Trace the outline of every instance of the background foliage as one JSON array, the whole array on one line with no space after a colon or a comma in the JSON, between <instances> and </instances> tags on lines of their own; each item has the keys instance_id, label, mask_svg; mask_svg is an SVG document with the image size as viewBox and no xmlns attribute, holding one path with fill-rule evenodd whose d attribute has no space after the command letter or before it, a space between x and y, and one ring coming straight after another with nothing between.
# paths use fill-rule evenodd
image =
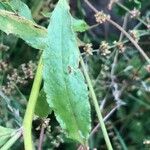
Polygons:
<instances>
[{"instance_id":1,"label":"background foliage","mask_svg":"<svg viewBox=\"0 0 150 150\"><path fill-rule=\"evenodd\" d=\"M126 44L119 45L115 41L119 40L120 33L118 30L107 23L95 27L91 26L95 24L94 14L91 10L83 1L78 0L76 2L71 0L71 12L74 17L86 20L90 29L82 33L78 33L80 48L89 73L93 83L96 94L104 116L111 112L111 110L117 107L116 111L109 118L106 122L107 129L114 149L123 150L130 149L128 150L140 149L142 150L150 148L150 118L150 66L145 61L134 46L124 36L120 41ZM8 35L3 32L0 32L0 82L1 86L0 101L0 125L10 128L16 128L20 127L25 111L37 65L41 52L28 46L24 41L11 34ZM150 32L147 25L150 25L149 11L150 3L146 0L135 0L122 2L121 5L114 3L111 10L107 9L108 4L107 1L103 3L95 0L91 2L98 9L110 14L114 20L122 26L126 14L128 14L125 31L128 31L144 50L149 57L150 55L149 48ZM37 147L41 129L44 123L45 131L45 138L43 144L43 149L64 149L73 150L79 147L78 143L66 138L63 132L55 118L52 112L47 118L41 118L37 116L34 117L33 125L34 141ZM32 11L32 17L27 8L28 7L21 3L15 3L18 1L14 0L11 4L0 5L0 9L14 11L31 20L33 20L40 25L44 27L48 26L50 18L48 17L54 8L57 1L53 0L40 0L42 1L28 0L24 1ZM91 149L106 149L106 147L101 130L99 129L90 137L89 141ZM144 24L139 19L133 18L128 13L128 9L133 10L135 7L140 13L140 19L144 20ZM92 103L92 129L99 123L98 122ZM18 150L23 149L23 141L21 140L10 149ZM117 51L119 51L116 63L115 60ZM39 114L43 117L46 114ZM86 44L88 43L92 44L92 46ZM115 68L111 65L114 64Z\"/></svg>"}]
</instances>

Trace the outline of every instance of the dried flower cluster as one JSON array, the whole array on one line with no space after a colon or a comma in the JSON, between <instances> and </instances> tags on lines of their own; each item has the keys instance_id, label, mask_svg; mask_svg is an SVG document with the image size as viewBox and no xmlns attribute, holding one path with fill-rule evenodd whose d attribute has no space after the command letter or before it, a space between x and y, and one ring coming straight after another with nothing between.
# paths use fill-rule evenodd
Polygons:
<instances>
[{"instance_id":1,"label":"dried flower cluster","mask_svg":"<svg viewBox=\"0 0 150 150\"><path fill-rule=\"evenodd\" d=\"M111 52L109 49L109 45L106 41L102 41L100 45L99 49L101 53L101 55L105 56L110 54Z\"/></svg>"},{"instance_id":2,"label":"dried flower cluster","mask_svg":"<svg viewBox=\"0 0 150 150\"><path fill-rule=\"evenodd\" d=\"M49 139L51 142L52 147L57 148L59 147L61 143L64 143L63 137L63 133L64 134L62 129L58 126L56 126L53 132L52 131L49 137Z\"/></svg>"},{"instance_id":3,"label":"dried flower cluster","mask_svg":"<svg viewBox=\"0 0 150 150\"><path fill-rule=\"evenodd\" d=\"M8 64L5 60L1 59L0 62L0 73L4 72L8 70ZM0 53L8 51L9 47L1 43L0 46Z\"/></svg>"},{"instance_id":4,"label":"dried flower cluster","mask_svg":"<svg viewBox=\"0 0 150 150\"><path fill-rule=\"evenodd\" d=\"M50 125L49 127L50 118L47 118L43 119L41 124L35 129L38 130L36 131L41 130L42 126L45 130L47 127L48 131L50 131L50 127L49 129ZM38 116L35 116L34 120L38 119Z\"/></svg>"},{"instance_id":5,"label":"dried flower cluster","mask_svg":"<svg viewBox=\"0 0 150 150\"><path fill-rule=\"evenodd\" d=\"M12 73L8 74L7 77L6 85L2 86L2 90L5 94L9 95L13 93L16 86L24 85L28 83L29 81L29 80L33 79L35 73L36 65L36 64L31 61L28 61L30 62L26 64L22 64L18 69L14 69L13 68Z\"/></svg>"},{"instance_id":6,"label":"dried flower cluster","mask_svg":"<svg viewBox=\"0 0 150 150\"><path fill-rule=\"evenodd\" d=\"M1 43L0 46L0 52L7 51L8 51L9 47Z\"/></svg>"},{"instance_id":7,"label":"dried flower cluster","mask_svg":"<svg viewBox=\"0 0 150 150\"><path fill-rule=\"evenodd\" d=\"M28 62L30 63L24 64L21 65L21 70L22 70L24 75L24 79L33 79L34 75L34 72L36 68L36 64L31 61Z\"/></svg>"},{"instance_id":8,"label":"dried flower cluster","mask_svg":"<svg viewBox=\"0 0 150 150\"><path fill-rule=\"evenodd\" d=\"M131 16L129 17L133 18L136 18L140 16L140 11L138 9L134 8L134 9L130 11Z\"/></svg>"},{"instance_id":9,"label":"dried flower cluster","mask_svg":"<svg viewBox=\"0 0 150 150\"><path fill-rule=\"evenodd\" d=\"M103 78L106 78L107 76L107 74L110 68L108 65L102 64L101 67L101 72L100 72Z\"/></svg>"},{"instance_id":10,"label":"dried flower cluster","mask_svg":"<svg viewBox=\"0 0 150 150\"><path fill-rule=\"evenodd\" d=\"M93 44L89 43L85 45L83 49L87 54L92 55L93 55L92 51L93 51L92 45Z\"/></svg>"},{"instance_id":11,"label":"dried flower cluster","mask_svg":"<svg viewBox=\"0 0 150 150\"><path fill-rule=\"evenodd\" d=\"M8 63L2 60L0 60L0 72L4 72L7 71L8 67Z\"/></svg>"},{"instance_id":12,"label":"dried flower cluster","mask_svg":"<svg viewBox=\"0 0 150 150\"><path fill-rule=\"evenodd\" d=\"M138 42L140 38L139 39L139 34L137 30L130 30L129 33L133 39L137 42Z\"/></svg>"},{"instance_id":13,"label":"dried flower cluster","mask_svg":"<svg viewBox=\"0 0 150 150\"><path fill-rule=\"evenodd\" d=\"M116 45L116 46L120 53L123 53L124 52L126 48L123 43L124 42L120 42L114 41L113 44Z\"/></svg>"},{"instance_id":14,"label":"dried flower cluster","mask_svg":"<svg viewBox=\"0 0 150 150\"><path fill-rule=\"evenodd\" d=\"M99 11L99 12L95 14L96 22L97 22L101 24L105 22L110 19L110 15L105 14L103 11Z\"/></svg>"}]
</instances>

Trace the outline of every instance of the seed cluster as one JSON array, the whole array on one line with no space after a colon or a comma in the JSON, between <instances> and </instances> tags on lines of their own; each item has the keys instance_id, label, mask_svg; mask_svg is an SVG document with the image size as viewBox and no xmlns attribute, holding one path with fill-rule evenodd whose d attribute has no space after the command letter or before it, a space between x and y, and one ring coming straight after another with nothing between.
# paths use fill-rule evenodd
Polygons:
<instances>
[{"instance_id":1,"label":"seed cluster","mask_svg":"<svg viewBox=\"0 0 150 150\"><path fill-rule=\"evenodd\" d=\"M104 64L102 64L101 67L101 71L100 72L102 77L105 78L107 77L107 74L110 68L108 65Z\"/></svg>"},{"instance_id":2,"label":"seed cluster","mask_svg":"<svg viewBox=\"0 0 150 150\"><path fill-rule=\"evenodd\" d=\"M109 45L106 41L102 41L99 48L101 55L105 56L110 54L111 52L109 49Z\"/></svg>"},{"instance_id":3,"label":"seed cluster","mask_svg":"<svg viewBox=\"0 0 150 150\"><path fill-rule=\"evenodd\" d=\"M134 9L130 11L131 16L129 17L133 18L136 18L140 16L140 11L138 9L134 8Z\"/></svg>"},{"instance_id":4,"label":"seed cluster","mask_svg":"<svg viewBox=\"0 0 150 150\"><path fill-rule=\"evenodd\" d=\"M6 84L1 87L3 92L8 95L9 95L15 92L15 87L17 86L26 85L29 81L33 79L35 72L36 68L36 64L31 61L30 61L26 64L22 64L17 70L16 68L11 71L12 72L8 74L6 80Z\"/></svg>"},{"instance_id":5,"label":"seed cluster","mask_svg":"<svg viewBox=\"0 0 150 150\"><path fill-rule=\"evenodd\" d=\"M9 47L1 43L0 46L0 52L4 52L8 51Z\"/></svg>"},{"instance_id":6,"label":"seed cluster","mask_svg":"<svg viewBox=\"0 0 150 150\"><path fill-rule=\"evenodd\" d=\"M99 11L99 12L95 14L95 16L96 22L101 24L104 23L110 19L110 15L105 14L103 11Z\"/></svg>"},{"instance_id":7,"label":"seed cluster","mask_svg":"<svg viewBox=\"0 0 150 150\"><path fill-rule=\"evenodd\" d=\"M129 33L133 39L137 42L140 40L138 31L136 30L130 30Z\"/></svg>"},{"instance_id":8,"label":"seed cluster","mask_svg":"<svg viewBox=\"0 0 150 150\"><path fill-rule=\"evenodd\" d=\"M120 53L126 52L125 51L126 47L125 47L123 42L120 42L114 41L113 44L116 45L116 46Z\"/></svg>"},{"instance_id":9,"label":"seed cluster","mask_svg":"<svg viewBox=\"0 0 150 150\"><path fill-rule=\"evenodd\" d=\"M0 60L0 72L4 72L7 71L8 67L8 63L6 61Z\"/></svg>"},{"instance_id":10,"label":"seed cluster","mask_svg":"<svg viewBox=\"0 0 150 150\"><path fill-rule=\"evenodd\" d=\"M92 45L93 44L89 43L85 45L83 49L87 54L92 55L93 55L92 51L93 51Z\"/></svg>"}]
</instances>

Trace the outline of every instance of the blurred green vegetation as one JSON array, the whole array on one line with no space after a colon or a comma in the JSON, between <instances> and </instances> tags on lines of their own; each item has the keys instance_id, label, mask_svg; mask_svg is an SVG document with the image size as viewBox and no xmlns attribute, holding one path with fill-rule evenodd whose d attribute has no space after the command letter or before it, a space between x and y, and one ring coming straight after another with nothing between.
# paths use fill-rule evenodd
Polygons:
<instances>
[{"instance_id":1,"label":"blurred green vegetation","mask_svg":"<svg viewBox=\"0 0 150 150\"><path fill-rule=\"evenodd\" d=\"M126 37L123 37L121 42L127 41L120 50L118 44L114 44L114 41L118 41L119 39L120 32L109 29L107 29L108 34L107 38L101 30L104 30L107 25L107 24L93 28L83 33L78 33L78 37L79 37L83 46L80 47L81 52L83 52L83 57L85 61L91 78L93 82L94 87L100 106L105 100L105 104L102 110L105 117L117 104L118 107L116 111L110 116L106 123L112 144L115 150L146 150L150 149L150 71L150 67L135 48L128 40ZM0 125L11 128L20 128L24 115L28 98L30 93L36 68L37 62L41 53L41 52L28 46L23 40L19 39L12 35L7 35L0 31L0 82L1 86L0 90L6 96L4 97L0 96ZM53 112L45 118L41 118L37 116L34 117L33 125L34 141L36 147L37 147L41 128L43 124L46 124L45 131L45 136L43 144L43 150L63 149L66 150L76 150L79 146L77 143L66 138L58 123L55 119ZM23 0L31 10L34 21L40 25L46 27L51 19L47 16L54 8L57 0ZM131 18L128 14L127 29L126 29L129 34L129 30L136 31L139 35L134 34L135 38L146 53L150 58L149 46L150 48L150 31L145 25L135 18ZM146 0L128 0L121 4L132 11L135 8L141 13L140 18L150 26L150 2ZM71 11L75 18L85 19L89 23L94 18L94 14L87 18L87 13L92 10L82 1L78 0L76 2L72 1L70 2L77 6ZM89 144L91 150L95 148L105 150L106 146L100 128L95 134L90 137ZM112 7L112 11L118 19L117 21L122 25L126 13L129 13L115 3ZM100 50L101 41L106 41L111 48L110 50L110 54L106 55L102 55L101 48ZM92 43L93 55L90 55L84 51L84 46L87 43ZM99 123L98 122L92 103L92 129ZM23 149L23 140L21 139L10 149L15 150L19 150ZM113 75L115 81L112 81L112 76L111 72L116 52L119 52ZM17 79L22 80L19 82L14 82L13 78L15 73L17 73ZM25 78L25 71L31 71L27 78ZM118 101L126 104L118 106ZM93 4L97 5L97 1L93 1ZM119 93L118 99L114 96ZM0 9L4 9L1 5ZM13 11L10 8L9 11Z\"/></svg>"}]
</instances>

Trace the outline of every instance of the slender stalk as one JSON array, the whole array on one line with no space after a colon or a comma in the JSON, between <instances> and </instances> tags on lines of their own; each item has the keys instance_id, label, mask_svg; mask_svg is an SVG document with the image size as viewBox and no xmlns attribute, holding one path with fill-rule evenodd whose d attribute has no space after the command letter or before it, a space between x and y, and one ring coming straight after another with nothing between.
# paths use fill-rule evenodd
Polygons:
<instances>
[{"instance_id":1,"label":"slender stalk","mask_svg":"<svg viewBox=\"0 0 150 150\"><path fill-rule=\"evenodd\" d=\"M22 129L21 129L14 134L16 135L14 135L8 140L6 144L3 144L5 145L1 147L0 150L6 150L10 149L11 146L21 137L22 133Z\"/></svg>"},{"instance_id":2,"label":"slender stalk","mask_svg":"<svg viewBox=\"0 0 150 150\"><path fill-rule=\"evenodd\" d=\"M108 150L113 150L108 134L104 123L102 115L100 109L95 93L92 85L91 80L88 74L83 60L81 56L81 65L83 69L83 72L85 76L87 83L89 87L90 92L92 97L93 103L98 117L100 125L101 125L102 132L104 136L104 137Z\"/></svg>"},{"instance_id":3,"label":"slender stalk","mask_svg":"<svg viewBox=\"0 0 150 150\"><path fill-rule=\"evenodd\" d=\"M39 139L38 150L42 150L42 146L44 138L44 134L45 128L44 122L41 127L40 135Z\"/></svg>"},{"instance_id":4,"label":"slender stalk","mask_svg":"<svg viewBox=\"0 0 150 150\"><path fill-rule=\"evenodd\" d=\"M32 121L34 113L34 111L36 103L40 89L41 84L42 80L42 69L43 67L42 62L42 58L40 58L36 74L34 80L31 92L28 103L24 119L23 124L23 130L24 142L25 150L32 150L34 149L32 141L32 132L31 134L32 126Z\"/></svg>"},{"instance_id":5,"label":"slender stalk","mask_svg":"<svg viewBox=\"0 0 150 150\"><path fill-rule=\"evenodd\" d=\"M126 13L124 19L122 28L123 28L125 31L127 26L128 20L128 13ZM119 41L120 43L123 39L124 35L122 32L120 34Z\"/></svg>"},{"instance_id":6,"label":"slender stalk","mask_svg":"<svg viewBox=\"0 0 150 150\"><path fill-rule=\"evenodd\" d=\"M116 106L105 116L103 120L104 120L105 123L113 113L120 107L122 106L120 105L121 106ZM90 134L90 138L99 128L100 126L99 122L94 128Z\"/></svg>"},{"instance_id":7,"label":"slender stalk","mask_svg":"<svg viewBox=\"0 0 150 150\"><path fill-rule=\"evenodd\" d=\"M122 146L122 149L124 150L128 150L128 149L124 141L116 127L113 128L117 136L119 141Z\"/></svg>"}]
</instances>

